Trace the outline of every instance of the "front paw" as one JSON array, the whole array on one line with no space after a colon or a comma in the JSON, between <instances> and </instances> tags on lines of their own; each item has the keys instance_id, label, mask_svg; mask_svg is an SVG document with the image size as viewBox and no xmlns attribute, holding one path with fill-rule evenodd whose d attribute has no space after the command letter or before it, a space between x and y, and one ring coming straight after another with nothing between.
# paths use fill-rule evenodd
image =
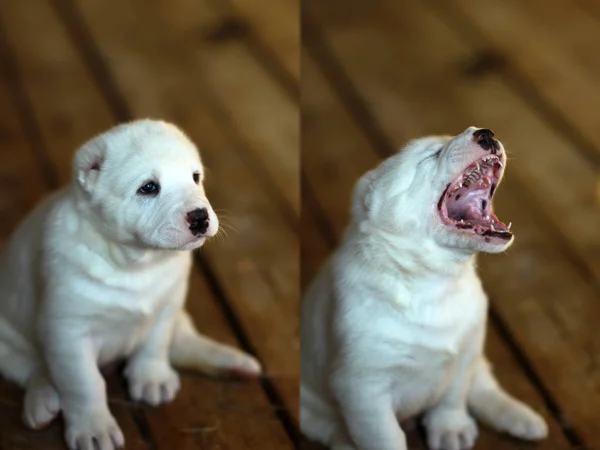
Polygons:
<instances>
[{"instance_id":1,"label":"front paw","mask_svg":"<svg viewBox=\"0 0 600 450\"><path fill-rule=\"evenodd\" d=\"M65 414L65 420L66 424L65 437L68 446L70 450L112 450L123 447L124 443L124 437L122 432L114 419L108 410L99 410L90 412L84 412L80 414Z\"/></svg>"},{"instance_id":2,"label":"front paw","mask_svg":"<svg viewBox=\"0 0 600 450\"><path fill-rule=\"evenodd\" d=\"M126 368L125 375L129 383L129 392L132 399L136 401L142 401L154 406L173 400L180 387L180 381L177 373L166 361L154 360L137 360L131 362Z\"/></svg>"},{"instance_id":3,"label":"front paw","mask_svg":"<svg viewBox=\"0 0 600 450\"><path fill-rule=\"evenodd\" d=\"M463 450L472 448L474 446L478 433L476 422L469 415L465 409L451 409L442 409L434 410L427 414L424 420L424 424L426 428L427 434L428 445L431 450Z\"/></svg>"}]
</instances>

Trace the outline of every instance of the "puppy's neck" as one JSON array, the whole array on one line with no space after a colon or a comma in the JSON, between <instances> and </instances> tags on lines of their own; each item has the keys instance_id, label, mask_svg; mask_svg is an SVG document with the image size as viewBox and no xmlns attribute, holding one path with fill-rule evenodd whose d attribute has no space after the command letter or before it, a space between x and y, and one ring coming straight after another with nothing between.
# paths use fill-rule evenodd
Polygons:
<instances>
[{"instance_id":1,"label":"puppy's neck","mask_svg":"<svg viewBox=\"0 0 600 450\"><path fill-rule=\"evenodd\" d=\"M401 272L411 278L431 275L445 277L454 277L466 272L464 271L474 265L475 254L469 251L441 246L429 238L417 239L412 236L405 236L392 233L382 230L378 230L374 233L369 233L356 229L349 232L346 236L357 236L360 241L360 246L367 246L371 255L375 254L386 259Z\"/></svg>"},{"instance_id":2,"label":"puppy's neck","mask_svg":"<svg viewBox=\"0 0 600 450\"><path fill-rule=\"evenodd\" d=\"M115 267L124 268L140 267L152 264L156 261L165 259L170 255L177 253L176 251L157 249L146 249L130 245L113 242L107 242L106 250L107 249L106 257Z\"/></svg>"}]
</instances>

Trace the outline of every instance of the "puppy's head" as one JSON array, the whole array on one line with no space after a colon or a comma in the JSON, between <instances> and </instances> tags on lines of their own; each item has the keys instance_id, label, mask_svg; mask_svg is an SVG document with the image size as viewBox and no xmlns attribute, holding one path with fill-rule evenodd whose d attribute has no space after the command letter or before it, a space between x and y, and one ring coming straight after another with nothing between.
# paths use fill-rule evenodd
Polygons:
<instances>
[{"instance_id":1,"label":"puppy's head","mask_svg":"<svg viewBox=\"0 0 600 450\"><path fill-rule=\"evenodd\" d=\"M401 152L385 160L380 166L364 175L356 186L353 203L353 217L363 230L375 232L379 229L392 235L404 236L414 240L416 245L429 239L440 246L475 252L481 251L493 253L503 251L512 243L513 237L510 227L501 222L493 213L492 198L502 178L506 160L505 150L491 130L471 127L455 137L441 136L427 137L410 142Z\"/></svg>"},{"instance_id":2,"label":"puppy's head","mask_svg":"<svg viewBox=\"0 0 600 450\"><path fill-rule=\"evenodd\" d=\"M113 241L150 248L189 250L201 246L206 238L216 235L218 228L218 220L206 197L203 185L203 167L196 147L177 127L161 121L141 120L118 126L92 139L79 149L74 159L73 182L78 193L79 205L104 233Z\"/></svg>"}]
</instances>

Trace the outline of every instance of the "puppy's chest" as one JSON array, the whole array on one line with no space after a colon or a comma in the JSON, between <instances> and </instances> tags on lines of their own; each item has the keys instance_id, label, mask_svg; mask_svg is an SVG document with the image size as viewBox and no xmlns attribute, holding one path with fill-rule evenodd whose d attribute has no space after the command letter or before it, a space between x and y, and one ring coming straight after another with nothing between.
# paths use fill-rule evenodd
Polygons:
<instances>
[{"instance_id":1,"label":"puppy's chest","mask_svg":"<svg viewBox=\"0 0 600 450\"><path fill-rule=\"evenodd\" d=\"M425 369L433 369L444 366L452 365L459 357L472 343L472 338L484 323L487 303L482 294L473 289L464 291L447 291L434 301L428 302L424 300L414 308L407 312L397 330L396 336L400 341L408 344L414 364Z\"/></svg>"},{"instance_id":2,"label":"puppy's chest","mask_svg":"<svg viewBox=\"0 0 600 450\"><path fill-rule=\"evenodd\" d=\"M476 347L481 345L481 331L484 325L487 303L479 284L462 286L454 286L450 289L434 289L422 293L430 297L419 299L416 295L413 301L418 305L404 315L392 338L395 343L397 362L394 392L394 396L403 413L414 414L436 402L444 394L455 375L461 359L467 354L477 353Z\"/></svg>"},{"instance_id":3,"label":"puppy's chest","mask_svg":"<svg viewBox=\"0 0 600 450\"><path fill-rule=\"evenodd\" d=\"M96 319L91 327L91 331L98 353L98 360L101 365L108 363L119 357L131 355L147 338L148 334L158 319L160 313L168 303L180 301L177 295L179 280L171 278L157 282L153 279L132 280L127 288L111 286L109 282L104 285L105 293L110 293L114 295L96 303Z\"/></svg>"},{"instance_id":4,"label":"puppy's chest","mask_svg":"<svg viewBox=\"0 0 600 450\"><path fill-rule=\"evenodd\" d=\"M143 319L151 316L167 302L177 294L189 274L189 265L186 260L171 259L151 266L129 270L108 269L99 265L90 270L90 278L82 282L89 284L84 291L89 293L93 303L94 313L105 318L105 320L127 323L136 318Z\"/></svg>"}]
</instances>

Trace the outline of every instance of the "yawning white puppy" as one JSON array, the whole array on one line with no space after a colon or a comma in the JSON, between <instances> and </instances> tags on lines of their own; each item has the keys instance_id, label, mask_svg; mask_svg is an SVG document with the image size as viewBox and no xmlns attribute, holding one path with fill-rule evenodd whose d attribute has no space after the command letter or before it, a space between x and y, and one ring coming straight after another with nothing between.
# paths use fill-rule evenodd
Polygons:
<instances>
[{"instance_id":1,"label":"yawning white puppy","mask_svg":"<svg viewBox=\"0 0 600 450\"><path fill-rule=\"evenodd\" d=\"M337 450L406 450L406 439L399 423L422 413L430 449L456 450L473 447L477 434L477 426L470 413L497 429L525 439L539 439L547 436L547 425L537 413L502 390L494 378L483 354L483 348L488 302L475 269L474 254L481 251L495 253L505 250L512 242L510 227L499 221L492 211L491 199L502 176L506 160L504 149L490 130L471 127L456 137L429 137L410 142L405 149L362 177L354 192L351 223L341 245L310 286L303 300L301 322L301 428L306 435Z\"/></svg>"},{"instance_id":2,"label":"yawning white puppy","mask_svg":"<svg viewBox=\"0 0 600 450\"><path fill-rule=\"evenodd\" d=\"M255 376L261 371L257 361L237 350L217 343L198 334L183 308L192 260L190 250L200 247L206 239L217 234L218 222L202 186L203 168L197 149L183 133L172 125L160 121L142 120L118 126L84 144L75 155L72 184L55 194L35 209L14 234L0 256L0 374L25 387L24 421L31 427L38 428L48 424L61 410L65 418L67 443L70 448L107 450L123 445L123 435L108 408L105 386L99 367L121 358L127 358L126 373L131 397L154 405L172 400L179 388L179 378L171 365L191 368L211 373L232 372Z\"/></svg>"}]
</instances>

